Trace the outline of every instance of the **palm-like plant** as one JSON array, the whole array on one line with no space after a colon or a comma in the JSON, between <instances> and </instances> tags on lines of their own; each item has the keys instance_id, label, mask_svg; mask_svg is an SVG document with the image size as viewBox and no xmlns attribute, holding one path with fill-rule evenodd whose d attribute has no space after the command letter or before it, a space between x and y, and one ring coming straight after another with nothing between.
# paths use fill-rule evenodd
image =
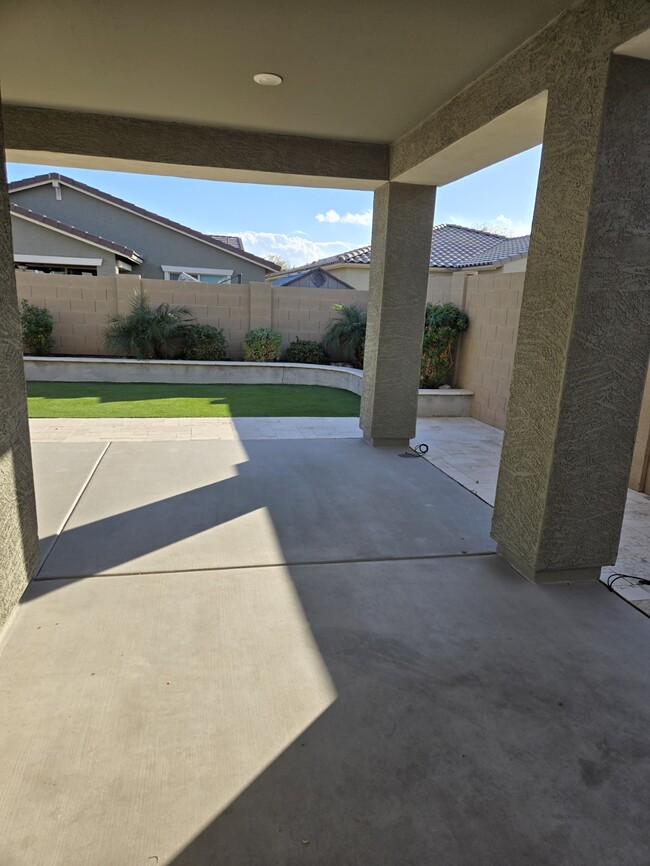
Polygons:
<instances>
[{"instance_id":1,"label":"palm-like plant","mask_svg":"<svg viewBox=\"0 0 650 866\"><path fill-rule=\"evenodd\" d=\"M366 310L355 305L334 304L331 308L342 314L340 318L333 319L328 325L323 338L323 344L328 351L341 356L359 369L363 368L367 315Z\"/></svg>"},{"instance_id":2,"label":"palm-like plant","mask_svg":"<svg viewBox=\"0 0 650 866\"><path fill-rule=\"evenodd\" d=\"M109 317L104 333L106 342L108 348L124 352L127 356L142 359L166 359L176 356L182 349L183 341L193 317L191 309L186 306L174 306L164 303L154 309L150 308L148 295L144 291L136 292L129 315L117 314Z\"/></svg>"}]
</instances>

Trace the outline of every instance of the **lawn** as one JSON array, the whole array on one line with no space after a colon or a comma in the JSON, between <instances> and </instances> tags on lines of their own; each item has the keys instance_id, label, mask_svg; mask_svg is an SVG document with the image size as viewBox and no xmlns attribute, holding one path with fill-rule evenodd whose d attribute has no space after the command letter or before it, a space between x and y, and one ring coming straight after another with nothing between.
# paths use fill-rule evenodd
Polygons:
<instances>
[{"instance_id":1,"label":"lawn","mask_svg":"<svg viewBox=\"0 0 650 866\"><path fill-rule=\"evenodd\" d=\"M325 417L359 416L359 397L345 390L316 386L288 385L204 385L31 382L27 384L29 416L35 418L209 417L302 416Z\"/></svg>"}]
</instances>

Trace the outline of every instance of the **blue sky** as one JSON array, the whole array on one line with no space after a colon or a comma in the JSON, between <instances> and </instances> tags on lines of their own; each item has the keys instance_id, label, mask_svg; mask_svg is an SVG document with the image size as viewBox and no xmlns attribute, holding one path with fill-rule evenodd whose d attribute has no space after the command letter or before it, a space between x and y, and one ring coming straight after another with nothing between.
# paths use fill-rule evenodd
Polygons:
<instances>
[{"instance_id":1,"label":"blue sky","mask_svg":"<svg viewBox=\"0 0 650 866\"><path fill-rule=\"evenodd\" d=\"M236 234L242 236L246 249L259 255L277 254L294 266L370 243L372 193L329 189L240 184L35 165L7 164L9 181L52 171L57 171L206 233ZM537 147L439 189L436 202L435 223L489 224L509 235L529 233L532 217L541 149Z\"/></svg>"}]
</instances>

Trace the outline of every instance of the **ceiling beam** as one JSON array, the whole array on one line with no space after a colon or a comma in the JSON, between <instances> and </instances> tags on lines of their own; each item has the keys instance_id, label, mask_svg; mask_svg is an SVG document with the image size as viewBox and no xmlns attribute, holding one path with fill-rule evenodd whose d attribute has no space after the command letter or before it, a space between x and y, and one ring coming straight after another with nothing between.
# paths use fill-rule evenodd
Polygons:
<instances>
[{"instance_id":1,"label":"ceiling beam","mask_svg":"<svg viewBox=\"0 0 650 866\"><path fill-rule=\"evenodd\" d=\"M546 92L555 87L570 87L572 80L589 74L590 70L608 61L610 55L618 46L650 27L650 5L647 0L584 0L566 11L468 86L416 127L394 142L391 148L391 179L411 183L443 184L513 155L542 141Z\"/></svg>"},{"instance_id":2,"label":"ceiling beam","mask_svg":"<svg viewBox=\"0 0 650 866\"><path fill-rule=\"evenodd\" d=\"M8 161L116 170L232 181L362 189L374 189L389 178L389 146L385 144L335 140L225 129L174 122L137 119L5 104L2 109L5 129L5 144Z\"/></svg>"}]
</instances>

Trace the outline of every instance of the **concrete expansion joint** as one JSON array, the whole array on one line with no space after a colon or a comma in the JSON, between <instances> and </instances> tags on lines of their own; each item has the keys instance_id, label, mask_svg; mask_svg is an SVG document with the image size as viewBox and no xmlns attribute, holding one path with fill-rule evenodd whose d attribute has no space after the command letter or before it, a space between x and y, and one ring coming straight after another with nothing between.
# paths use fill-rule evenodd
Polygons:
<instances>
[{"instance_id":1,"label":"concrete expansion joint","mask_svg":"<svg viewBox=\"0 0 650 866\"><path fill-rule=\"evenodd\" d=\"M103 449L90 471L85 481L80 488L78 493L72 502L70 507L64 517L58 530L56 539L40 563L33 579L38 581L39 576L54 548L58 542L78 504L105 456L111 445L110 440Z\"/></svg>"},{"instance_id":2,"label":"concrete expansion joint","mask_svg":"<svg viewBox=\"0 0 650 866\"><path fill-rule=\"evenodd\" d=\"M272 563L231 565L215 565L168 570L158 569L154 572L143 571L123 572L99 572L94 574L80 575L70 575L66 578L54 575L37 576L34 580L43 581L52 581L105 578L105 579L169 575L177 575L181 573L192 573L245 571L250 569L261 570L280 568L288 568L321 567L325 565L354 565L409 562L481 557L494 557L496 552L492 551L467 552L389 557L370 557L355 559L339 559L296 561L280 561Z\"/></svg>"}]
</instances>

